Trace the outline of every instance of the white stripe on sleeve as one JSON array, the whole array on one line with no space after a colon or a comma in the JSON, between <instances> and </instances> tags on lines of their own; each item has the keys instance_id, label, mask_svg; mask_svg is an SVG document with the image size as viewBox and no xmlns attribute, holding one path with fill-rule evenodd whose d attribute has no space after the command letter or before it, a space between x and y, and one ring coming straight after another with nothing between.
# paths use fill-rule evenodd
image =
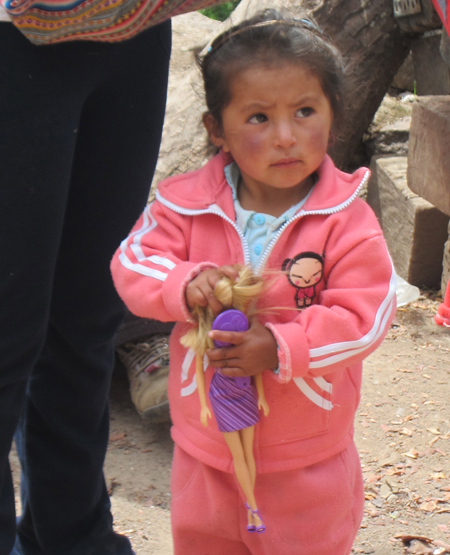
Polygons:
<instances>
[{"instance_id":1,"label":"white stripe on sleeve","mask_svg":"<svg viewBox=\"0 0 450 555\"><path fill-rule=\"evenodd\" d=\"M388 293L378 309L372 328L365 336L358 340L343 342L327 345L323 347L310 349L310 368L321 368L346 359L351 357L367 349L380 338L383 333L392 308L392 304L395 302L396 286L396 276L393 266ZM312 360L323 356L327 357L319 361Z\"/></svg>"},{"instance_id":2,"label":"white stripe on sleeve","mask_svg":"<svg viewBox=\"0 0 450 555\"><path fill-rule=\"evenodd\" d=\"M140 262L149 261L156 265L163 266L171 271L176 265L174 262L166 258L155 255L146 258L141 247L141 240L144 235L154 229L158 224L151 214L150 210L151 204L143 211L143 219L142 226L121 243L121 252L119 259L123 266L136 273L162 281L166 279L168 275L166 272L150 268ZM132 251L138 263L133 263L126 255L127 247ZM128 246L128 240L132 237L132 242Z\"/></svg>"}]
</instances>

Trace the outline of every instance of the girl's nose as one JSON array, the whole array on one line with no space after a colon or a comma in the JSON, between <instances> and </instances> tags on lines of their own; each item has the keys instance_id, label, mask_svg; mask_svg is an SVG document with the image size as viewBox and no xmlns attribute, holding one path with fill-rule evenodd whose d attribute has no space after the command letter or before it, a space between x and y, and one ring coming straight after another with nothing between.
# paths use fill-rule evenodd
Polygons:
<instances>
[{"instance_id":1,"label":"girl's nose","mask_svg":"<svg viewBox=\"0 0 450 555\"><path fill-rule=\"evenodd\" d=\"M296 143L296 138L293 127L289 122L282 122L277 125L275 139L275 143L277 147L288 148L292 146Z\"/></svg>"}]
</instances>

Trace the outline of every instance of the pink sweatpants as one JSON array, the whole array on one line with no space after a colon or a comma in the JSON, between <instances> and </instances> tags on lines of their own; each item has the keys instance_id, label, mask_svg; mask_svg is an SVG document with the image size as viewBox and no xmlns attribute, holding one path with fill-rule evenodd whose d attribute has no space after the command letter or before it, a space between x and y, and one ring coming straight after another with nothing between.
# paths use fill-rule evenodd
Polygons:
<instances>
[{"instance_id":1,"label":"pink sweatpants","mask_svg":"<svg viewBox=\"0 0 450 555\"><path fill-rule=\"evenodd\" d=\"M364 495L361 467L355 445L351 444L346 450L326 460L311 466L290 471L259 475L256 480L255 493L261 515L266 526L265 533L250 533L246 531L247 513L234 475L219 471L198 461L175 445L172 472L172 496L171 515L175 555L349 555L363 515Z\"/></svg>"}]
</instances>

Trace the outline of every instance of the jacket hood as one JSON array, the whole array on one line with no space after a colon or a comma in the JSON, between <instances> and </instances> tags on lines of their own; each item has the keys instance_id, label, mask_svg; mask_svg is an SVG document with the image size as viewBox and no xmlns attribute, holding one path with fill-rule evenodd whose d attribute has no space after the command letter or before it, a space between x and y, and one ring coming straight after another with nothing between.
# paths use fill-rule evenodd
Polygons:
<instances>
[{"instance_id":1,"label":"jacket hood","mask_svg":"<svg viewBox=\"0 0 450 555\"><path fill-rule=\"evenodd\" d=\"M221 205L230 203L229 187L224 174L224 168L234 160L227 154L219 153L210 160L203 168L182 175L172 176L162 181L158 186L158 193L165 200L179 207L190 210L204 210L213 205ZM364 167L358 168L352 175L336 169L330 157L327 155L317 171L319 178L309 198L303 207L303 211L331 211L340 209L356 195L362 185L368 178L370 174L369 170Z\"/></svg>"}]
</instances>

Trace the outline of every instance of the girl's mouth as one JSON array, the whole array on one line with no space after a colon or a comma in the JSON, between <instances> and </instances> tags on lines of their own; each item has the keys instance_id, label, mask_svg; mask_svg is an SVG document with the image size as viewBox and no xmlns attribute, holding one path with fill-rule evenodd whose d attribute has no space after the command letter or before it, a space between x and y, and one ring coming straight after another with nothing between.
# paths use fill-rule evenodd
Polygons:
<instances>
[{"instance_id":1,"label":"girl's mouth","mask_svg":"<svg viewBox=\"0 0 450 555\"><path fill-rule=\"evenodd\" d=\"M300 162L298 159L292 158L283 158L272 164L272 166L274 166L280 168L287 168L296 166Z\"/></svg>"}]
</instances>

